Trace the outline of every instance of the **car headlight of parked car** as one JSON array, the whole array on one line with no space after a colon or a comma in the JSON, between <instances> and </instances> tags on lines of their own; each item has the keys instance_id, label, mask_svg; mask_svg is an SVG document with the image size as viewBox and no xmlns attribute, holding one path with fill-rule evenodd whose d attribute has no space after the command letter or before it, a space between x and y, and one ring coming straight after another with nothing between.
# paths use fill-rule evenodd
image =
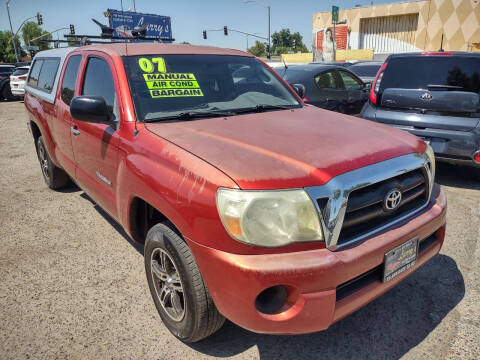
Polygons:
<instances>
[{"instance_id":1,"label":"car headlight of parked car","mask_svg":"<svg viewBox=\"0 0 480 360\"><path fill-rule=\"evenodd\" d=\"M249 191L221 188L217 191L217 207L223 224L230 235L235 239L242 242L263 247L277 247L296 242L311 241L323 241L323 234L318 214L312 201L303 189L260 191Z\"/></svg>"}]
</instances>

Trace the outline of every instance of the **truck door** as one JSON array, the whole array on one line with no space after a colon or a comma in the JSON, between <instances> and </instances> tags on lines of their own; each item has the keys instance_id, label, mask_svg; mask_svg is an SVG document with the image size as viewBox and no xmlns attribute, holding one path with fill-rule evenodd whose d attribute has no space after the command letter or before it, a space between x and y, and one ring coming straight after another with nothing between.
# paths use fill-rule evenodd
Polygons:
<instances>
[{"instance_id":1,"label":"truck door","mask_svg":"<svg viewBox=\"0 0 480 360\"><path fill-rule=\"evenodd\" d=\"M75 94L75 88L78 71L82 57L81 55L73 55L66 59L65 64L66 64L64 72L59 85L59 92L57 96L55 121L52 122L52 130L55 141L57 145L57 157L64 168L72 177L75 173L75 164L71 139L71 131L72 121L70 113L70 103Z\"/></svg>"},{"instance_id":2,"label":"truck door","mask_svg":"<svg viewBox=\"0 0 480 360\"><path fill-rule=\"evenodd\" d=\"M116 185L118 161L117 157L118 147L118 135L116 123L120 123L120 117L118 109L118 95L115 84L116 74L113 68L113 64L108 57L104 57L102 52L94 55L89 55L86 60L80 86L80 95L100 96L104 98L110 110L112 121L111 125L85 122L72 119L71 135L76 166L76 179L80 186L104 209L116 219Z\"/></svg>"}]
</instances>

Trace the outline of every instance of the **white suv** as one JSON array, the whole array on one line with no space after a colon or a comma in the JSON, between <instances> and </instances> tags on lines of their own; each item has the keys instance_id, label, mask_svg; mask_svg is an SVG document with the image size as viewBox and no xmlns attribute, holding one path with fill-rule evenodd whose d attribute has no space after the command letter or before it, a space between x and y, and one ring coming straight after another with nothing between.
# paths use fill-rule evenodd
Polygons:
<instances>
[{"instance_id":1,"label":"white suv","mask_svg":"<svg viewBox=\"0 0 480 360\"><path fill-rule=\"evenodd\" d=\"M24 88L30 67L31 66L23 66L16 68L16 69L12 75L10 75L10 85L11 91L14 96L23 97L25 93L25 89Z\"/></svg>"}]
</instances>

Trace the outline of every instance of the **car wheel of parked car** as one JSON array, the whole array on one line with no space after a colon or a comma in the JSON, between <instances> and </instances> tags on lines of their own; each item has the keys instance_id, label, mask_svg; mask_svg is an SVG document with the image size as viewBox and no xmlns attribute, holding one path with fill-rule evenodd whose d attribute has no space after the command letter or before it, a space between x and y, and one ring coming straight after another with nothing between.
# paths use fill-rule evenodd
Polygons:
<instances>
[{"instance_id":1,"label":"car wheel of parked car","mask_svg":"<svg viewBox=\"0 0 480 360\"><path fill-rule=\"evenodd\" d=\"M473 178L476 180L480 181L480 168L475 168L471 169L473 170Z\"/></svg>"},{"instance_id":2,"label":"car wheel of parked car","mask_svg":"<svg viewBox=\"0 0 480 360\"><path fill-rule=\"evenodd\" d=\"M204 339L221 328L225 319L217 310L202 277L193 255L185 241L173 230L173 226L169 222L154 225L148 232L144 250L145 266L148 284L156 307L165 326L179 339L185 342L194 342Z\"/></svg>"},{"instance_id":3,"label":"car wheel of parked car","mask_svg":"<svg viewBox=\"0 0 480 360\"><path fill-rule=\"evenodd\" d=\"M61 188L67 184L69 179L66 173L61 169L54 165L48 153L42 136L40 136L37 141L37 153L41 168L43 177L48 187L55 190Z\"/></svg>"},{"instance_id":4,"label":"car wheel of parked car","mask_svg":"<svg viewBox=\"0 0 480 360\"><path fill-rule=\"evenodd\" d=\"M14 98L12 92L11 94L10 85L8 84L6 84L3 88L1 92L1 97L5 99L6 100L12 100Z\"/></svg>"}]
</instances>

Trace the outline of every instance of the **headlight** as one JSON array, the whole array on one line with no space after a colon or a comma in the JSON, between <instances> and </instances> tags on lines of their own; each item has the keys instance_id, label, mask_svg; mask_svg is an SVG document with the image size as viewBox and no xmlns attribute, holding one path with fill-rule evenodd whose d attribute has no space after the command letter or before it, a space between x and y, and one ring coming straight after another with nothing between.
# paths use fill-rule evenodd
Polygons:
<instances>
[{"instance_id":1,"label":"headlight","mask_svg":"<svg viewBox=\"0 0 480 360\"><path fill-rule=\"evenodd\" d=\"M426 144L426 149L424 153L426 156L428 160L431 173L432 183L435 177L435 166L436 168L435 161L435 157L434 152L432 148L429 144Z\"/></svg>"},{"instance_id":2,"label":"headlight","mask_svg":"<svg viewBox=\"0 0 480 360\"><path fill-rule=\"evenodd\" d=\"M276 247L286 245L294 242L311 241L322 241L323 237L318 214L312 201L303 189L271 191L248 191L220 188L217 193L217 206L222 223L230 235L236 240L250 244L267 247Z\"/></svg>"}]
</instances>

